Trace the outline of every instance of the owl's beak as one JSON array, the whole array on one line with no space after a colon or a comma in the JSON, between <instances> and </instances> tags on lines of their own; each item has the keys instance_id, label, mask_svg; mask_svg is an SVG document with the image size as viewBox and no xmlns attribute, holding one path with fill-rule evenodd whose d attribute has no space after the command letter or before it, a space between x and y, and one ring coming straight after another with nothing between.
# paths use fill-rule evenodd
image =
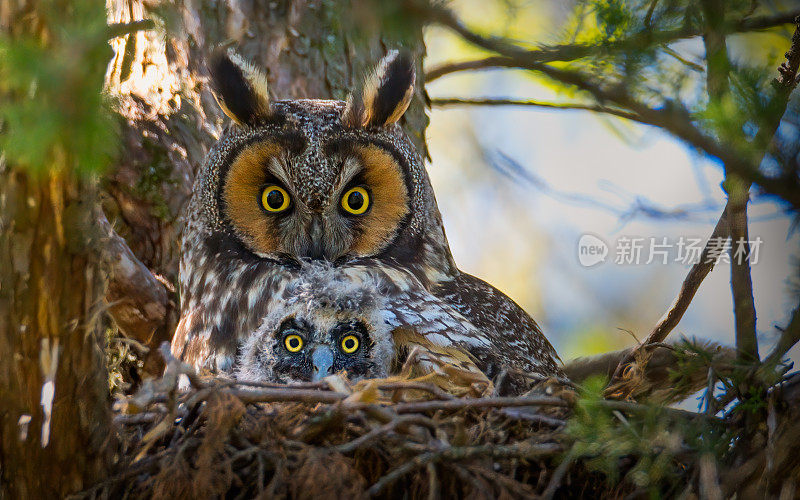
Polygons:
<instances>
[{"instance_id":1,"label":"owl's beak","mask_svg":"<svg viewBox=\"0 0 800 500\"><path fill-rule=\"evenodd\" d=\"M325 253L323 221L319 215L314 215L310 223L308 230L310 240L309 257L315 260L322 259L326 257Z\"/></svg>"},{"instance_id":2,"label":"owl's beak","mask_svg":"<svg viewBox=\"0 0 800 500\"><path fill-rule=\"evenodd\" d=\"M319 345L313 348L311 355L311 359L313 367L312 381L315 382L320 380L329 375L332 369L334 354L330 347L323 345Z\"/></svg>"}]
</instances>

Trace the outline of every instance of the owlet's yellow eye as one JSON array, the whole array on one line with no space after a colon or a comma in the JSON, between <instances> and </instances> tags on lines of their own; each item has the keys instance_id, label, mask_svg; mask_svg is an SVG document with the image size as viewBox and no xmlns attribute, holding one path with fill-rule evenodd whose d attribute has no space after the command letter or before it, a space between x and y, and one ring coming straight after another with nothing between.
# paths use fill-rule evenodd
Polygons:
<instances>
[{"instance_id":1,"label":"owlet's yellow eye","mask_svg":"<svg viewBox=\"0 0 800 500\"><path fill-rule=\"evenodd\" d=\"M284 344L286 348L289 352L296 353L302 349L303 345L303 338L296 334L291 334L286 336L284 340Z\"/></svg>"},{"instance_id":2,"label":"owlet's yellow eye","mask_svg":"<svg viewBox=\"0 0 800 500\"><path fill-rule=\"evenodd\" d=\"M290 197L286 190L276 185L268 185L263 190L261 194L261 204L264 209L269 212L274 213L282 212L288 208L290 204Z\"/></svg>"},{"instance_id":3,"label":"owlet's yellow eye","mask_svg":"<svg viewBox=\"0 0 800 500\"><path fill-rule=\"evenodd\" d=\"M341 347L344 353L348 354L352 354L358 350L360 342L357 336L353 335L347 335L341 339Z\"/></svg>"},{"instance_id":4,"label":"owlet's yellow eye","mask_svg":"<svg viewBox=\"0 0 800 500\"><path fill-rule=\"evenodd\" d=\"M358 186L352 188L345 192L341 199L341 206L347 213L355 215L360 215L365 213L369 207L370 203L370 198L367 191L364 187Z\"/></svg>"}]
</instances>

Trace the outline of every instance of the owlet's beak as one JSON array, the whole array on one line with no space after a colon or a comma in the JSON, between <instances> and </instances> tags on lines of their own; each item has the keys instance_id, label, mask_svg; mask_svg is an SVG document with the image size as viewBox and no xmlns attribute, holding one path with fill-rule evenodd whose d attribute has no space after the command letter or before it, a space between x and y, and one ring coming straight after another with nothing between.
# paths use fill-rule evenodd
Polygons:
<instances>
[{"instance_id":1,"label":"owlet's beak","mask_svg":"<svg viewBox=\"0 0 800 500\"><path fill-rule=\"evenodd\" d=\"M321 380L332 373L334 354L330 347L323 345L317 345L313 350L311 354L312 368L313 366L312 382L316 382Z\"/></svg>"}]
</instances>

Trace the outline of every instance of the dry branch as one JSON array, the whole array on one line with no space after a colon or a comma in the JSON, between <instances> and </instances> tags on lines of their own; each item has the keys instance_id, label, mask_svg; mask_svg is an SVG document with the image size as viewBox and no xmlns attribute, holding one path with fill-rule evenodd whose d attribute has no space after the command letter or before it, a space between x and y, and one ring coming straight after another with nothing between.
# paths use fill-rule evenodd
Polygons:
<instances>
[{"instance_id":1,"label":"dry branch","mask_svg":"<svg viewBox=\"0 0 800 500\"><path fill-rule=\"evenodd\" d=\"M702 282L715 266L717 259L713 256L719 256L728 237L727 209L722 214L704 247L698 262L693 265L683 282L679 293L670 307L641 344L629 352L621 359L613 373L607 391L608 395L614 394L618 397L627 397L630 391L625 375L625 369L649 346L663 342L669 334L679 323L692 301Z\"/></svg>"},{"instance_id":2,"label":"dry branch","mask_svg":"<svg viewBox=\"0 0 800 500\"><path fill-rule=\"evenodd\" d=\"M248 389L232 389L224 390L223 393L237 398L246 404L253 403L280 402L321 403L335 403L345 399L348 395L334 392L303 389L288 388Z\"/></svg>"},{"instance_id":3,"label":"dry branch","mask_svg":"<svg viewBox=\"0 0 800 500\"><path fill-rule=\"evenodd\" d=\"M137 259L125 241L113 229L103 213L98 209L95 216L95 229L99 234L97 250L108 272L109 283L104 299L109 313L122 334L147 346L152 347L161 341L168 340L171 334L165 330L168 316L174 308L166 287L148 268ZM161 370L160 358L152 348L153 355L147 357L146 371L153 373Z\"/></svg>"},{"instance_id":4,"label":"dry branch","mask_svg":"<svg viewBox=\"0 0 800 500\"><path fill-rule=\"evenodd\" d=\"M431 106L441 107L466 105L471 106L526 106L550 109L567 110L581 110L608 114L631 120L638 121L638 117L634 114L626 111L599 105L575 103L554 103L523 99L489 98L463 99L461 98L432 98L430 101Z\"/></svg>"},{"instance_id":5,"label":"dry branch","mask_svg":"<svg viewBox=\"0 0 800 500\"><path fill-rule=\"evenodd\" d=\"M507 446L484 445L468 447L451 447L441 450L418 455L408 462L394 469L384 476L367 491L369 496L375 496L381 493L387 486L413 471L434 462L446 459L455 460L461 460L479 456L498 458L505 458L509 457L531 459L553 455L561 451L561 446L551 443L538 443L522 442Z\"/></svg>"},{"instance_id":6,"label":"dry branch","mask_svg":"<svg viewBox=\"0 0 800 500\"><path fill-rule=\"evenodd\" d=\"M795 345L800 341L800 304L793 312L789 323L782 332L776 345L771 353L765 358L764 363L767 366L779 363L785 354Z\"/></svg>"},{"instance_id":7,"label":"dry branch","mask_svg":"<svg viewBox=\"0 0 800 500\"><path fill-rule=\"evenodd\" d=\"M562 407L567 406L567 402L560 398L545 396L539 396L537 397L505 397L458 399L443 401L431 401L407 403L402 403L395 405L394 409L398 414L411 413L419 413L428 411L491 408L530 406L557 406Z\"/></svg>"}]
</instances>

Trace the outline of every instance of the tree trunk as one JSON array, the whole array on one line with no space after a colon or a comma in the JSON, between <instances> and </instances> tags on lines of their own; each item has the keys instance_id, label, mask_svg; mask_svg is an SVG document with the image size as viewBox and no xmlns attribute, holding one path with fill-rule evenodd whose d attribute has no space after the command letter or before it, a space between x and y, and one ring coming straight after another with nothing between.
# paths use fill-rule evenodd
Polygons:
<instances>
[{"instance_id":1,"label":"tree trunk","mask_svg":"<svg viewBox=\"0 0 800 500\"><path fill-rule=\"evenodd\" d=\"M111 464L111 416L100 305L105 294L106 274L97 255L93 217L97 201L97 182L86 173L93 170L88 157L77 155L68 138L47 136L15 125L4 114L0 120L0 134L6 144L17 144L38 141L32 147L44 153L41 159L20 165L0 151L0 498L58 498L84 488L106 476ZM75 20L70 5L26 0L0 0L0 57L7 57L0 65L0 93L3 109L42 117L41 107L63 104L44 88L74 89L85 75L102 77L101 66L82 66L74 74L40 60L33 63L53 80L43 83L35 76L27 93L18 89L30 74L4 63L17 60L21 46L27 55L74 49L75 45L60 46L63 26ZM72 116L73 108L50 110L52 121ZM92 40L102 40L102 35L85 39L79 50L93 50ZM99 89L99 77L92 82ZM60 17L49 16L55 10ZM29 50L35 45L41 52Z\"/></svg>"},{"instance_id":2,"label":"tree trunk","mask_svg":"<svg viewBox=\"0 0 800 500\"><path fill-rule=\"evenodd\" d=\"M232 45L245 57L266 70L273 99L306 98L346 99L348 93L389 48L404 48L414 54L419 69L424 51L421 23L398 2L360 1L282 1L232 0L225 3L207 0L155 6L141 0L109 0L109 23L129 23L150 18L158 18L157 29L129 34L111 41L116 53L108 74L108 89L120 99L120 114L125 119L124 135L125 152L115 172L102 185L107 195L103 207L135 255L149 269L176 287L182 212L190 197L194 174L227 122L209 90L204 59L218 44ZM148 298L135 303L135 298L113 295L106 299L119 307L112 313L123 333L153 346L170 339L176 323L175 308L179 299L173 291L163 299L149 287L144 287L139 295ZM406 131L425 153L424 132L428 122L425 110L426 100L420 72L419 86L409 111L404 116ZM112 292L116 282L137 283L149 280L127 278L118 280L112 279Z\"/></svg>"},{"instance_id":3,"label":"tree trunk","mask_svg":"<svg viewBox=\"0 0 800 500\"><path fill-rule=\"evenodd\" d=\"M102 349L103 339L96 308L104 293L105 283L102 270L88 252L91 212L96 189L89 183L75 181L57 172L41 179L33 179L23 171L0 166L0 346L0 497L17 498L55 498L84 488L105 476L108 465L110 418L107 376Z\"/></svg>"}]
</instances>

